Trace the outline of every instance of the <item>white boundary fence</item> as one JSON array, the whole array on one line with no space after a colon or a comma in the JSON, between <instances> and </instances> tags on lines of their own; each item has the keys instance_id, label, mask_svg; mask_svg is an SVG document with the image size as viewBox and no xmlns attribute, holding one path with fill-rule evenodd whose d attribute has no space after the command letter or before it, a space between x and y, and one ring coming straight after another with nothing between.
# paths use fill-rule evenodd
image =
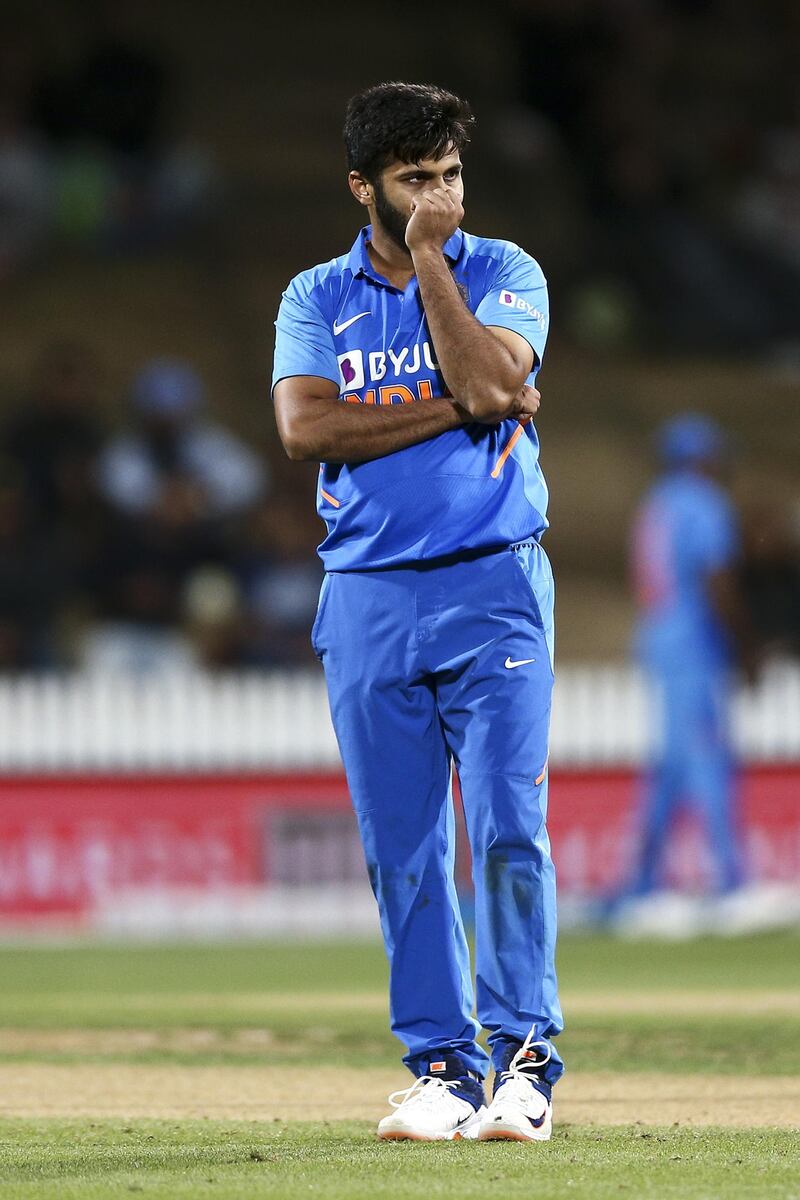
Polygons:
<instances>
[{"instance_id":1,"label":"white boundary fence","mask_svg":"<svg viewBox=\"0 0 800 1200\"><path fill-rule=\"evenodd\" d=\"M321 672L310 670L291 673L181 674L145 678L81 675L0 677L0 772L222 771L331 769L339 763ZM551 758L556 763L579 766L637 765L647 754L652 726L648 693L641 677L630 667L604 666L560 666L553 709ZM757 687L738 693L733 712L736 739L743 757L751 761L800 761L800 666L780 663L770 667Z\"/></svg>"}]
</instances>

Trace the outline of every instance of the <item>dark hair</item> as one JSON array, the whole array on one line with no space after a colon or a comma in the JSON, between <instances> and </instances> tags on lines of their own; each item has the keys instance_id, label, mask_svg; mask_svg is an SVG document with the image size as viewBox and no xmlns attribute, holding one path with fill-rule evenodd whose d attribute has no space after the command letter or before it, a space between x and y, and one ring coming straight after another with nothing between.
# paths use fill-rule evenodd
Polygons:
<instances>
[{"instance_id":1,"label":"dark hair","mask_svg":"<svg viewBox=\"0 0 800 1200\"><path fill-rule=\"evenodd\" d=\"M346 109L344 133L348 170L355 170L372 182L392 160L415 163L425 158L440 159L452 148L459 152L468 144L475 119L467 102L438 86L395 82L388 82L371 87L351 98Z\"/></svg>"}]
</instances>

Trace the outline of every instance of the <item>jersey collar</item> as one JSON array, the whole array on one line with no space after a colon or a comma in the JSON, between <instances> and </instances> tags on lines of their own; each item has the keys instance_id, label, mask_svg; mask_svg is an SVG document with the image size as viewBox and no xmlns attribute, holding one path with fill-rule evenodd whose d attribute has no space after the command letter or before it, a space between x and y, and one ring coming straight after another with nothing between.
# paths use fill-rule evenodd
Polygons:
<instances>
[{"instance_id":1,"label":"jersey collar","mask_svg":"<svg viewBox=\"0 0 800 1200\"><path fill-rule=\"evenodd\" d=\"M363 276L382 286L389 286L384 278L377 274L370 261L367 249L367 242L371 239L372 227L368 225L360 230L348 256L348 265L354 277ZM453 265L457 262L463 250L464 236L463 232L460 228L444 243L443 252Z\"/></svg>"}]
</instances>

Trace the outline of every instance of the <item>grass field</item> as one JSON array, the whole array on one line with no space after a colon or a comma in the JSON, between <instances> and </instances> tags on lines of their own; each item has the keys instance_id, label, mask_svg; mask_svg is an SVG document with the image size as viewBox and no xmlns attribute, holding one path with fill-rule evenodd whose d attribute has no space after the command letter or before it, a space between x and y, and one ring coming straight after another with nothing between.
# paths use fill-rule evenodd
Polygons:
<instances>
[{"instance_id":1,"label":"grass field","mask_svg":"<svg viewBox=\"0 0 800 1200\"><path fill-rule=\"evenodd\" d=\"M399 1062L401 1050L387 1030L386 969L381 949L371 944L200 947L0 948L0 1196L17 1197L218 1197L510 1196L563 1197L800 1198L800 936L778 934L758 938L651 944L574 936L562 940L559 969L568 1028L560 1042L569 1069L556 1094L556 1132L550 1145L380 1144L374 1138L374 1123L386 1110L386 1093L409 1082Z\"/></svg>"}]
</instances>

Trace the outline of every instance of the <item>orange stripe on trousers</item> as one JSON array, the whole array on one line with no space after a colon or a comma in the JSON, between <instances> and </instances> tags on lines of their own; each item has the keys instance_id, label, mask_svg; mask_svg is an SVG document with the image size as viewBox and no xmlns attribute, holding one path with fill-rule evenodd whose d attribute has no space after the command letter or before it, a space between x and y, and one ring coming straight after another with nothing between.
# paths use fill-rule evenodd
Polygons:
<instances>
[{"instance_id":1,"label":"orange stripe on trousers","mask_svg":"<svg viewBox=\"0 0 800 1200\"><path fill-rule=\"evenodd\" d=\"M338 508L341 506L341 502L328 493L324 489L320 489L321 494L323 498L336 508Z\"/></svg>"},{"instance_id":2,"label":"orange stripe on trousers","mask_svg":"<svg viewBox=\"0 0 800 1200\"><path fill-rule=\"evenodd\" d=\"M496 464L491 473L491 477L496 479L500 474L505 463L513 448L524 431L524 427L521 423L511 436L508 442L500 455Z\"/></svg>"}]
</instances>

